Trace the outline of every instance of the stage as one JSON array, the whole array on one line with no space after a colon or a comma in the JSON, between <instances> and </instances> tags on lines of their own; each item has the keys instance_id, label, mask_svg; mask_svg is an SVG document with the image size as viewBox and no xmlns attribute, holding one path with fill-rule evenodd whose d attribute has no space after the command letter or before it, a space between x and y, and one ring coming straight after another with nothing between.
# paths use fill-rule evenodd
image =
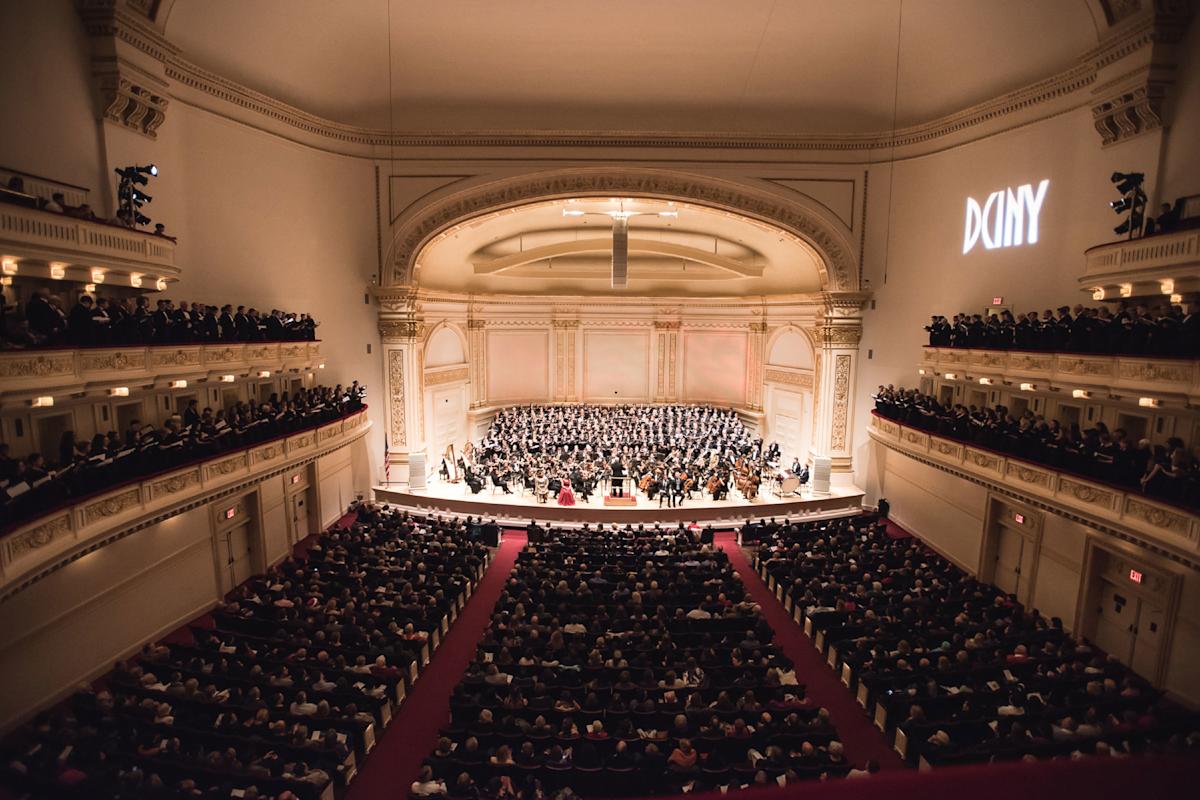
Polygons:
<instances>
[{"instance_id":1,"label":"stage","mask_svg":"<svg viewBox=\"0 0 1200 800\"><path fill-rule=\"evenodd\" d=\"M464 484L435 481L425 489L378 485L373 488L376 501L391 503L423 512L444 512L482 516L506 524L523 524L531 520L567 523L593 522L614 523L722 523L741 522L748 518L779 517L797 514L810 517L833 516L859 510L864 492L852 486L832 486L830 495L814 496L808 493L778 497L768 493L748 502L739 497L717 501L697 496L672 509L639 494L634 506L606 506L601 496L593 495L591 503L578 502L573 506L559 506L553 499L540 504L533 495L494 493L488 488L473 496Z\"/></svg>"}]
</instances>

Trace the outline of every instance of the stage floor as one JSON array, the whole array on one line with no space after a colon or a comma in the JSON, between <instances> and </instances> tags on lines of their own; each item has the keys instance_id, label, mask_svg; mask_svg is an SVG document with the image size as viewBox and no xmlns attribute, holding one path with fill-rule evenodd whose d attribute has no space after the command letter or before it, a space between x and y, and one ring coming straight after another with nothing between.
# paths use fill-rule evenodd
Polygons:
<instances>
[{"instance_id":1,"label":"stage floor","mask_svg":"<svg viewBox=\"0 0 1200 800\"><path fill-rule=\"evenodd\" d=\"M830 495L816 496L808 494L779 497L767 493L749 502L739 497L718 501L697 496L672 509L639 495L635 506L606 506L599 495L592 496L592 503L578 503L573 506L559 506L556 502L538 503L533 495L493 493L489 488L473 496L463 483L446 483L438 481L421 490L381 485L373 487L375 499L426 512L439 511L483 516L504 523L524 523L531 519L550 522L581 522L632 523L669 522L726 523L743 521L749 517L757 518L791 515L830 516L858 510L864 493L854 486L832 486Z\"/></svg>"}]
</instances>

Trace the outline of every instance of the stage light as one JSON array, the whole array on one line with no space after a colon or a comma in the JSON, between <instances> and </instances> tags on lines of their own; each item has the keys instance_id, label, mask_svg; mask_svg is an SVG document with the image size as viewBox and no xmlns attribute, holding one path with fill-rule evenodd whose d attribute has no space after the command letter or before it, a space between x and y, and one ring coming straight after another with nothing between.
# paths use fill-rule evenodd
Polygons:
<instances>
[{"instance_id":1,"label":"stage light","mask_svg":"<svg viewBox=\"0 0 1200 800\"><path fill-rule=\"evenodd\" d=\"M1116 190L1122 195L1120 199L1110 202L1110 206L1115 213L1122 214L1128 213L1128 217L1119 225L1113 229L1116 234L1127 234L1130 239L1142 231L1147 196L1142 188L1144 173L1129 173L1113 172L1110 181L1116 185Z\"/></svg>"},{"instance_id":2,"label":"stage light","mask_svg":"<svg viewBox=\"0 0 1200 800\"><path fill-rule=\"evenodd\" d=\"M1076 399L1088 399L1091 395L1090 391L1082 389L1074 389L1072 392L1072 397Z\"/></svg>"}]
</instances>

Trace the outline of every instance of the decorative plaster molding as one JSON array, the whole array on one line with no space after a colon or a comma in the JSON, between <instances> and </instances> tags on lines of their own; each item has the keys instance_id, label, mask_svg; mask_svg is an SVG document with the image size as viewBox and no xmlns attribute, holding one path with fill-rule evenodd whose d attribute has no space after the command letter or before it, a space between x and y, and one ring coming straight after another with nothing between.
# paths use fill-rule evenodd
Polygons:
<instances>
[{"instance_id":1,"label":"decorative plaster molding","mask_svg":"<svg viewBox=\"0 0 1200 800\"><path fill-rule=\"evenodd\" d=\"M1163 106L1166 99L1167 85L1159 81L1147 81L1141 85L1120 93L1092 106L1094 125L1101 138L1102 146L1107 147L1127 140L1134 137L1163 127Z\"/></svg>"},{"instance_id":2,"label":"decorative plaster molding","mask_svg":"<svg viewBox=\"0 0 1200 800\"><path fill-rule=\"evenodd\" d=\"M192 366L199 365L201 356L199 348L185 349L162 350L156 349L151 351L150 367Z\"/></svg>"},{"instance_id":3,"label":"decorative plaster molding","mask_svg":"<svg viewBox=\"0 0 1200 800\"><path fill-rule=\"evenodd\" d=\"M421 325L414 319L402 319L380 318L377 323L382 340L413 340L419 338L421 331Z\"/></svg>"},{"instance_id":4,"label":"decorative plaster molding","mask_svg":"<svg viewBox=\"0 0 1200 800\"><path fill-rule=\"evenodd\" d=\"M404 364L406 353L402 350L389 350L388 355L388 369L387 374L389 393L390 446L402 449L407 446L405 403L405 375Z\"/></svg>"},{"instance_id":5,"label":"decorative plaster molding","mask_svg":"<svg viewBox=\"0 0 1200 800\"><path fill-rule=\"evenodd\" d=\"M165 120L169 100L156 90L148 88L117 72L102 72L95 77L100 119L121 125L151 139L157 139L157 130Z\"/></svg>"},{"instance_id":6,"label":"decorative plaster molding","mask_svg":"<svg viewBox=\"0 0 1200 800\"><path fill-rule=\"evenodd\" d=\"M199 485L201 481L200 469L196 468L170 476L166 478L152 482L150 486L150 499L155 500L161 497L180 492L193 485Z\"/></svg>"},{"instance_id":7,"label":"decorative plaster molding","mask_svg":"<svg viewBox=\"0 0 1200 800\"><path fill-rule=\"evenodd\" d=\"M247 453L242 453L215 463L206 465L206 474L209 479L217 477L231 474L247 467Z\"/></svg>"},{"instance_id":8,"label":"decorative plaster molding","mask_svg":"<svg viewBox=\"0 0 1200 800\"><path fill-rule=\"evenodd\" d=\"M834 373L831 446L836 451L845 451L847 446L847 426L850 371L852 359L850 355L836 355Z\"/></svg>"},{"instance_id":9,"label":"decorative plaster molding","mask_svg":"<svg viewBox=\"0 0 1200 800\"><path fill-rule=\"evenodd\" d=\"M8 359L0 360L0 378L38 378L73 374L74 368L74 358L69 354L64 355L34 356L26 358Z\"/></svg>"},{"instance_id":10,"label":"decorative plaster molding","mask_svg":"<svg viewBox=\"0 0 1200 800\"><path fill-rule=\"evenodd\" d=\"M818 251L816 261L823 288L838 290L854 290L857 283L857 263L848 244L834 227L815 217L810 210L773 194L732 181L657 169L621 169L591 168L537 173L498 180L465 190L429 207L399 228L394 243L392 282L399 284L417 283L417 257L426 243L441 231L458 222L491 211L523 205L535 199L597 195L634 195L686 200L738 213L776 226L806 241Z\"/></svg>"},{"instance_id":11,"label":"decorative plaster molding","mask_svg":"<svg viewBox=\"0 0 1200 800\"><path fill-rule=\"evenodd\" d=\"M83 524L88 525L106 517L114 516L140 504L140 488L135 487L119 494L105 498L95 503L85 506L83 510Z\"/></svg>"},{"instance_id":12,"label":"decorative plaster molding","mask_svg":"<svg viewBox=\"0 0 1200 800\"><path fill-rule=\"evenodd\" d=\"M461 367L454 369L436 372L426 372L424 376L424 385L428 387L468 380L468 367Z\"/></svg>"},{"instance_id":13,"label":"decorative plaster molding","mask_svg":"<svg viewBox=\"0 0 1200 800\"><path fill-rule=\"evenodd\" d=\"M26 553L49 545L57 538L70 532L70 514L65 514L53 518L10 540L8 549L10 562L19 558Z\"/></svg>"},{"instance_id":14,"label":"decorative plaster molding","mask_svg":"<svg viewBox=\"0 0 1200 800\"><path fill-rule=\"evenodd\" d=\"M814 384L814 379L812 373L802 373L769 368L765 370L764 377L764 381L796 386L802 388L812 389Z\"/></svg>"}]
</instances>

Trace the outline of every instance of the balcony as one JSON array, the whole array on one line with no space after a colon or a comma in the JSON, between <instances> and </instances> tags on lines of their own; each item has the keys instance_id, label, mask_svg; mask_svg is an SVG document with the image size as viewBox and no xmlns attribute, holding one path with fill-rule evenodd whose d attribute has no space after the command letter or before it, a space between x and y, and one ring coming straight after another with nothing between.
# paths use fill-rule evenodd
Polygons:
<instances>
[{"instance_id":1,"label":"balcony","mask_svg":"<svg viewBox=\"0 0 1200 800\"><path fill-rule=\"evenodd\" d=\"M1163 296L1178 293L1191 293L1200 290L1200 226L1188 229L1129 240L1109 243L1090 248L1085 253L1085 270L1079 281L1082 289L1091 293L1094 299L1116 300L1125 297Z\"/></svg>"},{"instance_id":2,"label":"balcony","mask_svg":"<svg viewBox=\"0 0 1200 800\"><path fill-rule=\"evenodd\" d=\"M296 341L135 346L96 348L11 351L0 353L0 409L21 403L34 396L101 393L114 386L134 385L163 387L176 380L219 380L222 375L250 376L259 371L283 372L315 369L321 367L321 341Z\"/></svg>"},{"instance_id":3,"label":"balcony","mask_svg":"<svg viewBox=\"0 0 1200 800\"><path fill-rule=\"evenodd\" d=\"M72 505L55 510L19 526L0 539L0 594L6 594L17 581L25 580L103 545L114 537L137 529L142 522L159 520L181 509L233 492L237 487L253 484L273 474L300 470L313 460L360 439L370 428L365 408L340 419L181 466L127 483L79 500Z\"/></svg>"},{"instance_id":4,"label":"balcony","mask_svg":"<svg viewBox=\"0 0 1200 800\"><path fill-rule=\"evenodd\" d=\"M3 256L5 273L89 283L106 283L152 290L178 278L180 270L175 263L175 242L167 237L99 222L94 222L65 215L11 204L0 204L0 252Z\"/></svg>"},{"instance_id":5,"label":"balcony","mask_svg":"<svg viewBox=\"0 0 1200 800\"><path fill-rule=\"evenodd\" d=\"M1075 389L1095 391L1097 395L1123 395L1135 398L1149 395L1165 402L1175 401L1182 405L1193 405L1200 401L1200 360L1135 356L934 347L925 347L921 366L927 376L954 374L956 379L972 381L987 377L996 382L1018 386L1022 383L1035 383L1039 390L1061 390L1069 393Z\"/></svg>"},{"instance_id":6,"label":"balcony","mask_svg":"<svg viewBox=\"0 0 1200 800\"><path fill-rule=\"evenodd\" d=\"M998 452L910 427L873 413L869 429L870 437L883 445L924 461L942 466L982 484L999 487L1035 501L1049 502L1053 508L1086 515L1098 521L1136 532L1139 537L1193 557L1200 555L1200 517L1184 510L1146 497L1138 492L1056 471L1052 468L1023 461Z\"/></svg>"}]
</instances>

